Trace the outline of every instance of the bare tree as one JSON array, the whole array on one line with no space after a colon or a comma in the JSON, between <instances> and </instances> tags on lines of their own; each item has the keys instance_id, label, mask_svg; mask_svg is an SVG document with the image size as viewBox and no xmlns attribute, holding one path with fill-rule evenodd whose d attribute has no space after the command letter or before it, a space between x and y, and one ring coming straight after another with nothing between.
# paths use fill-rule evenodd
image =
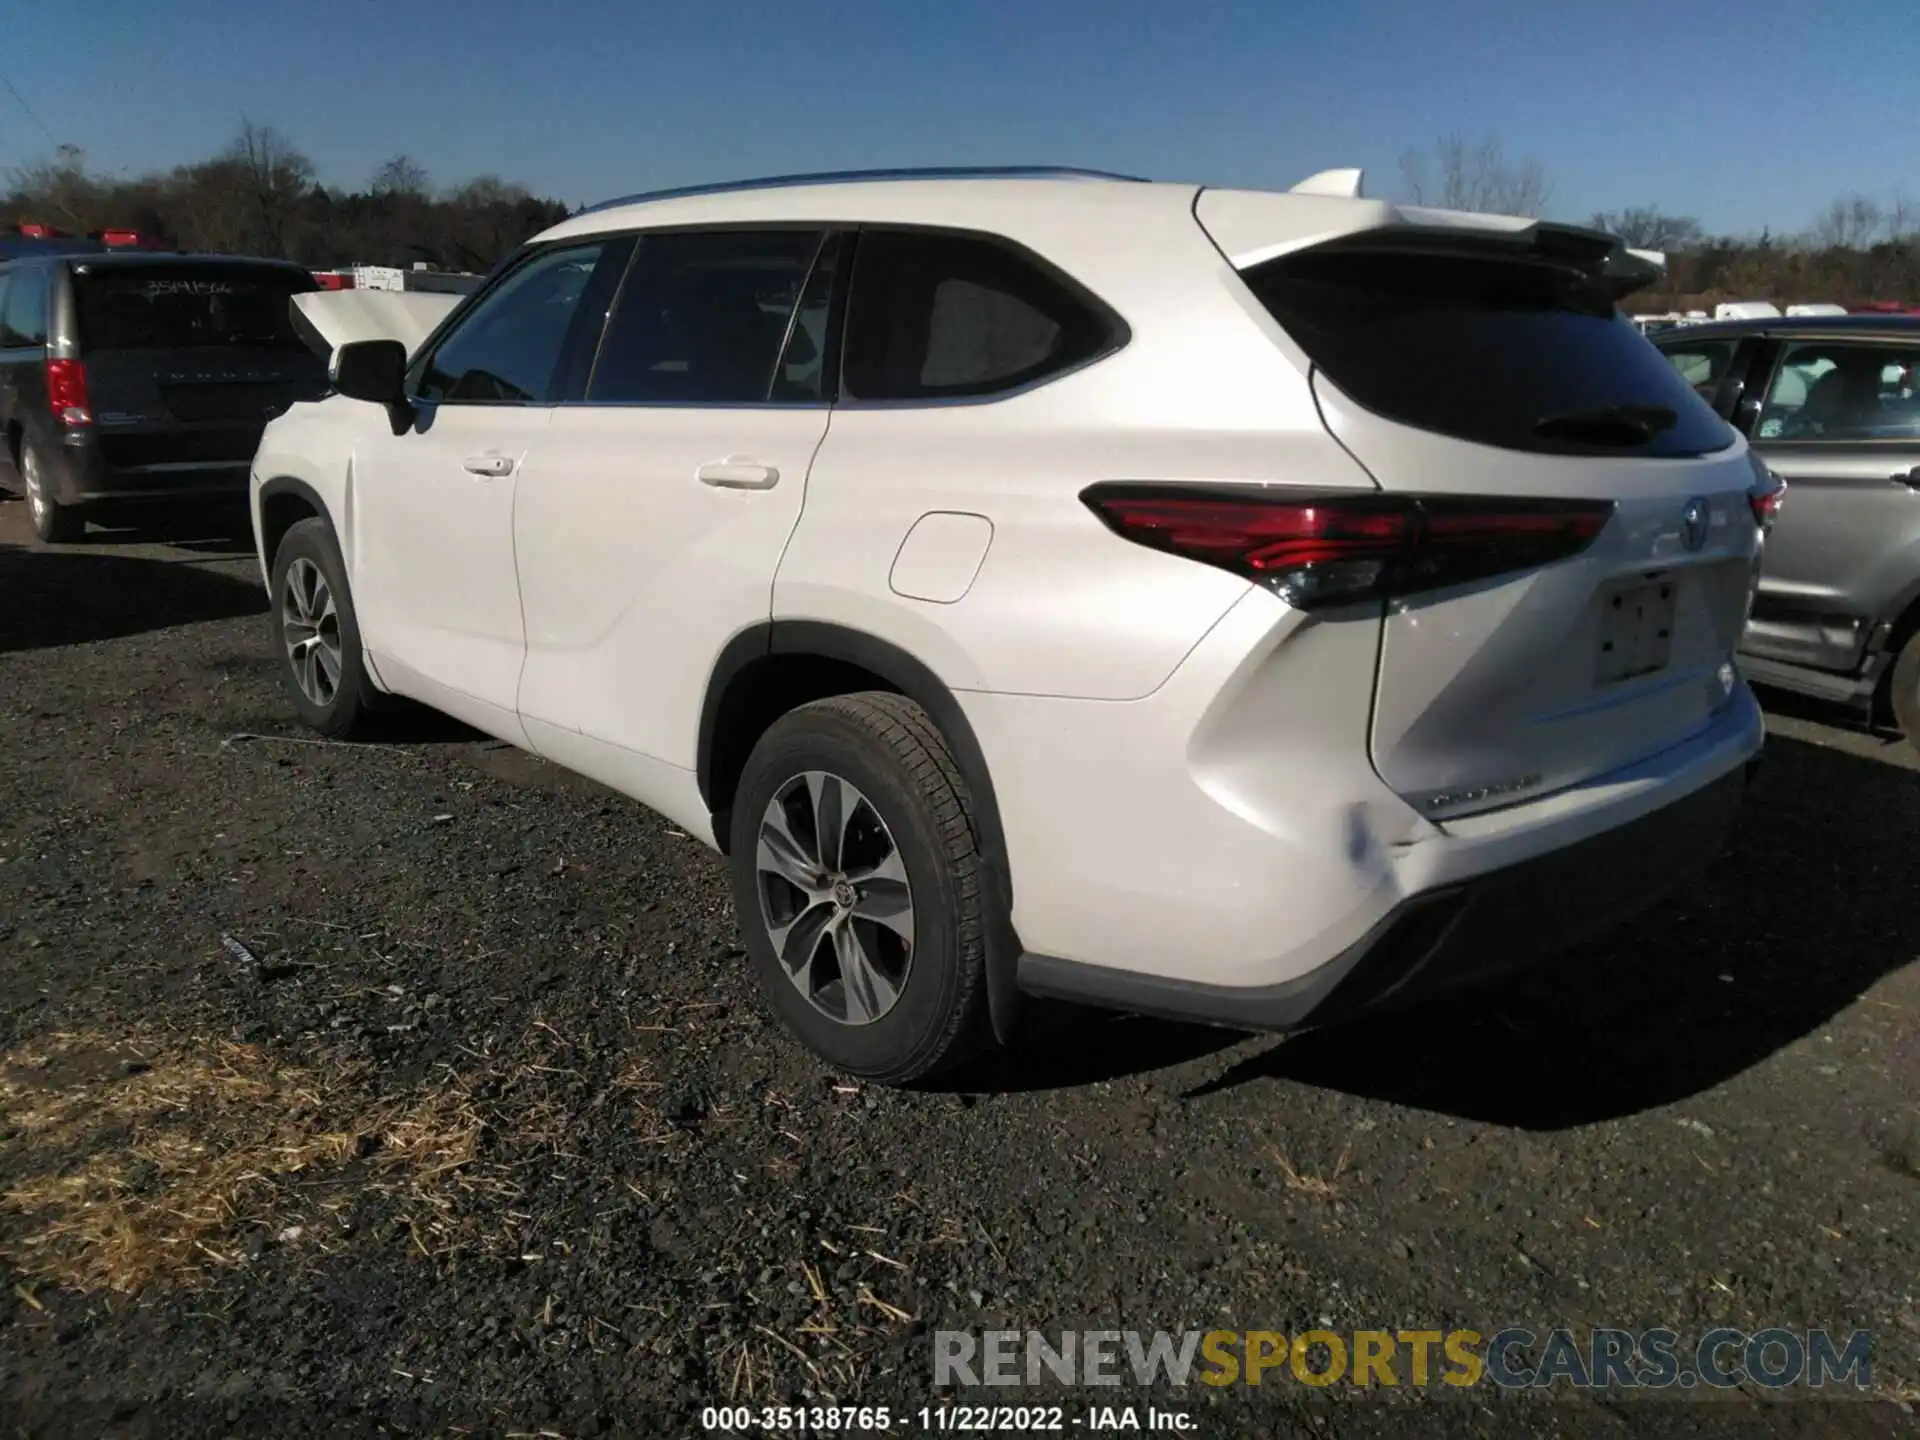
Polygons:
<instances>
[{"instance_id":1,"label":"bare tree","mask_svg":"<svg viewBox=\"0 0 1920 1440\"><path fill-rule=\"evenodd\" d=\"M223 158L236 168L244 183L256 237L256 248L267 254L288 254L289 228L301 201L314 184L314 170L311 161L289 143L283 134L270 125L258 125L243 117L240 131Z\"/></svg>"},{"instance_id":2,"label":"bare tree","mask_svg":"<svg viewBox=\"0 0 1920 1440\"><path fill-rule=\"evenodd\" d=\"M1704 237L1700 221L1691 216L1669 215L1652 206L1635 206L1616 212L1596 212L1589 221L1592 227L1618 236L1632 247L1671 252L1696 247Z\"/></svg>"},{"instance_id":3,"label":"bare tree","mask_svg":"<svg viewBox=\"0 0 1920 1440\"><path fill-rule=\"evenodd\" d=\"M425 168L411 156L403 153L394 156L383 162L374 172L371 189L375 195L416 198L425 198L429 191L429 180Z\"/></svg>"},{"instance_id":4,"label":"bare tree","mask_svg":"<svg viewBox=\"0 0 1920 1440\"><path fill-rule=\"evenodd\" d=\"M1400 165L1409 195L1414 203L1451 209L1534 216L1542 214L1551 192L1543 167L1534 159L1508 160L1498 139L1490 135L1474 143L1455 133L1439 139L1429 153L1411 149L1403 154Z\"/></svg>"},{"instance_id":5,"label":"bare tree","mask_svg":"<svg viewBox=\"0 0 1920 1440\"><path fill-rule=\"evenodd\" d=\"M1915 203L1901 190L1895 190L1886 212L1886 232L1889 239L1896 242L1904 241L1920 232L1920 212L1916 211Z\"/></svg>"},{"instance_id":6,"label":"bare tree","mask_svg":"<svg viewBox=\"0 0 1920 1440\"><path fill-rule=\"evenodd\" d=\"M1856 194L1834 200L1815 222L1814 237L1818 244L1827 249L1861 249L1871 244L1881 230L1885 217L1882 207L1870 197Z\"/></svg>"},{"instance_id":7,"label":"bare tree","mask_svg":"<svg viewBox=\"0 0 1920 1440\"><path fill-rule=\"evenodd\" d=\"M54 156L16 168L10 176L13 193L31 197L41 213L37 219L71 229L86 230L94 228L99 186L86 171L84 149L71 143L57 145Z\"/></svg>"}]
</instances>

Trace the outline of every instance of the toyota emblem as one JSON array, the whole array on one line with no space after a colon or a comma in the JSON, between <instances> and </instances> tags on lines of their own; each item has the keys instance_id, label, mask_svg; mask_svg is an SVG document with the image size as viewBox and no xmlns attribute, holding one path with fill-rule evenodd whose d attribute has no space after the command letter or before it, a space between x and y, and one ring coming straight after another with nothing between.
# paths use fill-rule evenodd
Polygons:
<instances>
[{"instance_id":1,"label":"toyota emblem","mask_svg":"<svg viewBox=\"0 0 1920 1440\"><path fill-rule=\"evenodd\" d=\"M1709 503L1705 498L1695 497L1686 503L1682 516L1682 537L1685 548L1689 551L1700 551L1707 541L1710 525L1711 511Z\"/></svg>"}]
</instances>

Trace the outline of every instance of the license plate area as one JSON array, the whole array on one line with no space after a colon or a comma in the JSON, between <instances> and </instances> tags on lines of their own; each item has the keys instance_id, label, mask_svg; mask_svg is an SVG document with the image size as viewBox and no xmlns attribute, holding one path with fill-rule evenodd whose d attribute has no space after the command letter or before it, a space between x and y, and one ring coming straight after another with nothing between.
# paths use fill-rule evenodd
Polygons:
<instances>
[{"instance_id":1,"label":"license plate area","mask_svg":"<svg viewBox=\"0 0 1920 1440\"><path fill-rule=\"evenodd\" d=\"M1604 591L1595 680L1602 685L1662 671L1669 662L1677 606L1678 580L1670 577Z\"/></svg>"}]
</instances>

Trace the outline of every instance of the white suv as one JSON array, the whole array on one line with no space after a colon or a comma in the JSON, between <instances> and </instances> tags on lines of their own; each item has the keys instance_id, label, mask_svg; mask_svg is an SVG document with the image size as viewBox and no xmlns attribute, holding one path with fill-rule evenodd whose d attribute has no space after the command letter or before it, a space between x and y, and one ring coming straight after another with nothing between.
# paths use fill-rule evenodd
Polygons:
<instances>
[{"instance_id":1,"label":"white suv","mask_svg":"<svg viewBox=\"0 0 1920 1440\"><path fill-rule=\"evenodd\" d=\"M1776 494L1743 445L1614 308L1656 272L1603 234L1519 219L1411 209L1361 197L1356 172L1319 176L1288 193L1234 191L1065 171L825 175L643 196L582 212L529 243L416 350L370 340L337 351L332 395L273 422L256 457L254 524L295 704L308 725L342 735L390 695L411 697L630 795L727 854L753 968L771 1006L821 1057L855 1074L904 1083L1010 1032L1022 991L1249 1028L1293 1028L1428 991L1589 934L1665 891L1719 848L1763 738L1762 719L1733 662Z\"/></svg>"}]
</instances>

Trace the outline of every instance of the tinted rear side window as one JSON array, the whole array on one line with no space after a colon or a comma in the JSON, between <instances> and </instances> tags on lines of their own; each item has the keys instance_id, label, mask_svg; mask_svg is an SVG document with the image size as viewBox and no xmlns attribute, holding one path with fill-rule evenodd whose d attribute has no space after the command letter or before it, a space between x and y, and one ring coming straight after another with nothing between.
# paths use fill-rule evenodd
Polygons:
<instances>
[{"instance_id":1,"label":"tinted rear side window","mask_svg":"<svg viewBox=\"0 0 1920 1440\"><path fill-rule=\"evenodd\" d=\"M73 279L82 346L90 350L190 349L220 347L307 351L292 325L290 296L316 288L313 279L299 272L235 266L170 264L114 266L76 272Z\"/></svg>"},{"instance_id":2,"label":"tinted rear side window","mask_svg":"<svg viewBox=\"0 0 1920 1440\"><path fill-rule=\"evenodd\" d=\"M914 400L987 396L1011 390L1088 362L1120 344L1125 336L1117 321L1064 278L1013 246L981 237L915 232L871 231L862 233L856 251L843 365L843 395L859 400Z\"/></svg>"},{"instance_id":3,"label":"tinted rear side window","mask_svg":"<svg viewBox=\"0 0 1920 1440\"><path fill-rule=\"evenodd\" d=\"M784 352L794 353L795 311L824 236L810 231L714 231L643 234L594 364L588 398L597 403L710 404L766 403L773 390Z\"/></svg>"},{"instance_id":4,"label":"tinted rear side window","mask_svg":"<svg viewBox=\"0 0 1920 1440\"><path fill-rule=\"evenodd\" d=\"M1243 277L1279 323L1342 391L1374 413L1412 426L1503 448L1558 453L1687 456L1717 451L1734 442L1733 432L1599 289L1573 270L1512 259L1457 254L1324 248L1254 266Z\"/></svg>"}]
</instances>

